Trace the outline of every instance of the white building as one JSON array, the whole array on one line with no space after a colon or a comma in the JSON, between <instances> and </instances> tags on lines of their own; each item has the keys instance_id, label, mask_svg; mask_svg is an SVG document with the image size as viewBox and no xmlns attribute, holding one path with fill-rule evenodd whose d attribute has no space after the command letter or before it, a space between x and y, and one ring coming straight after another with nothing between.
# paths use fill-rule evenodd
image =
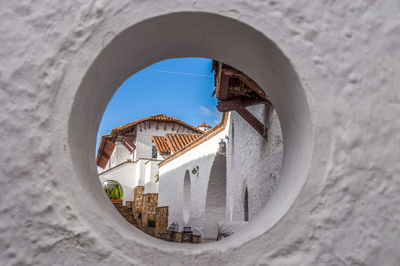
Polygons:
<instances>
[{"instance_id":1,"label":"white building","mask_svg":"<svg viewBox=\"0 0 400 266\"><path fill-rule=\"evenodd\" d=\"M227 235L233 233L256 217L260 210L264 208L278 179L282 158L282 139L279 121L276 113L271 105L250 106L249 110L254 116L268 125L267 140L263 137L240 116L236 112L224 113L221 123L183 149L161 162L159 170L160 179L159 190L159 207L168 206L168 223L178 223L180 227L189 226L204 239L216 240L218 232Z\"/></svg>"},{"instance_id":2,"label":"white building","mask_svg":"<svg viewBox=\"0 0 400 266\"><path fill-rule=\"evenodd\" d=\"M103 136L97 156L97 164L106 170L99 174L101 182L111 180L119 182L123 189L123 203L133 200L133 189L137 186L144 186L144 193L158 193L158 207L168 207L168 224L179 224L179 229L189 225L194 232L206 240L215 240L220 236L227 236L235 232L255 218L265 206L278 180L283 151L282 136L278 117L267 97L257 85L241 72L226 65L213 61L213 68L215 79L215 93L219 102L217 108L224 113L220 124L212 128L204 122L196 128L172 117L161 115L145 118L112 130L111 134Z\"/></svg>"},{"instance_id":3,"label":"white building","mask_svg":"<svg viewBox=\"0 0 400 266\"><path fill-rule=\"evenodd\" d=\"M158 163L171 154L179 149L178 144L173 141L178 138L187 140L196 138L205 132L178 119L162 114L139 120L117 128L113 129L111 134L102 136L96 160L98 166L105 170L99 172L99 177L101 182L108 181L117 181L121 186L123 190L123 204L133 200L133 188L139 185L145 187L145 193L158 193L158 183L156 181L158 169ZM173 148L166 152L159 153L156 146L155 140L165 137L172 142Z\"/></svg>"}]
</instances>

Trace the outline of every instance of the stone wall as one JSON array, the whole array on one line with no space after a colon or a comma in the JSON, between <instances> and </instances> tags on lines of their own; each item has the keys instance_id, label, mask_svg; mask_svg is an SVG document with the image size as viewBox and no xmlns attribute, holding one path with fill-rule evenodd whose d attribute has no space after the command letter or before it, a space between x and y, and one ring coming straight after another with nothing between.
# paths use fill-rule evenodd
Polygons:
<instances>
[{"instance_id":1,"label":"stone wall","mask_svg":"<svg viewBox=\"0 0 400 266\"><path fill-rule=\"evenodd\" d=\"M132 209L136 219L140 219L139 218L138 214L142 212L143 201L144 187L145 186L136 186L134 189L134 197L132 205Z\"/></svg>"},{"instance_id":2,"label":"stone wall","mask_svg":"<svg viewBox=\"0 0 400 266\"><path fill-rule=\"evenodd\" d=\"M141 226L146 227L148 227L148 221L151 220L155 221L155 216L156 210L158 203L158 194L143 194L142 206L141 213L142 211Z\"/></svg>"},{"instance_id":3,"label":"stone wall","mask_svg":"<svg viewBox=\"0 0 400 266\"><path fill-rule=\"evenodd\" d=\"M157 207L156 209L155 216L156 224L155 228L156 236L158 237L162 237L162 234L167 232L168 224L168 207L166 206L164 207Z\"/></svg>"},{"instance_id":4,"label":"stone wall","mask_svg":"<svg viewBox=\"0 0 400 266\"><path fill-rule=\"evenodd\" d=\"M130 208L127 206L123 206L122 203L114 202L113 201L113 206L117 209L121 216L131 224L134 226L136 225L136 222L134 216L132 212L132 208Z\"/></svg>"}]
</instances>

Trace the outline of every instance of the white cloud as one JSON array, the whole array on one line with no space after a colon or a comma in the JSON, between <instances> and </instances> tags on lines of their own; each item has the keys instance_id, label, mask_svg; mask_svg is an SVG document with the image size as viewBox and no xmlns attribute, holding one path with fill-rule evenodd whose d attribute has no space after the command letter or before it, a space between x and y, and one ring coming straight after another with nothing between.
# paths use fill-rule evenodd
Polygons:
<instances>
[{"instance_id":1,"label":"white cloud","mask_svg":"<svg viewBox=\"0 0 400 266\"><path fill-rule=\"evenodd\" d=\"M211 109L204 106L199 106L200 112L204 115L210 117L210 118L209 122L213 121L215 124L215 125L221 122L222 114L222 112L220 112L215 108Z\"/></svg>"},{"instance_id":2,"label":"white cloud","mask_svg":"<svg viewBox=\"0 0 400 266\"><path fill-rule=\"evenodd\" d=\"M205 115L210 116L214 116L215 114L216 113L212 111L206 107L202 106L200 106L200 111Z\"/></svg>"}]
</instances>

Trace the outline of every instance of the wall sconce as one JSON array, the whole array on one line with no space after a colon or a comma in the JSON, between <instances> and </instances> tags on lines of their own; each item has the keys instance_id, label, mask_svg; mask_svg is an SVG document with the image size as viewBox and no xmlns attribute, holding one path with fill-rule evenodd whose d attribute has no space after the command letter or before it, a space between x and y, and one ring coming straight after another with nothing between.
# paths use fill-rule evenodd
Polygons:
<instances>
[{"instance_id":1,"label":"wall sconce","mask_svg":"<svg viewBox=\"0 0 400 266\"><path fill-rule=\"evenodd\" d=\"M222 138L221 141L217 144L219 144L220 148L225 149L226 147L226 143Z\"/></svg>"},{"instance_id":2,"label":"wall sconce","mask_svg":"<svg viewBox=\"0 0 400 266\"><path fill-rule=\"evenodd\" d=\"M192 174L194 174L195 175L196 173L198 178L199 176L199 166L197 166L192 169Z\"/></svg>"}]
</instances>

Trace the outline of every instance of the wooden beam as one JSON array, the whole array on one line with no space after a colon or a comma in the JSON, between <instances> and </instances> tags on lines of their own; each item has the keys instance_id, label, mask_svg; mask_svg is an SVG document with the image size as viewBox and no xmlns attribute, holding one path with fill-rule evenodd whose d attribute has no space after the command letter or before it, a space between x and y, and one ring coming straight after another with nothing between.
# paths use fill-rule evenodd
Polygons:
<instances>
[{"instance_id":1,"label":"wooden beam","mask_svg":"<svg viewBox=\"0 0 400 266\"><path fill-rule=\"evenodd\" d=\"M133 149L136 149L135 143L134 145L133 143L129 138L125 138L124 141L125 142Z\"/></svg>"},{"instance_id":2,"label":"wooden beam","mask_svg":"<svg viewBox=\"0 0 400 266\"><path fill-rule=\"evenodd\" d=\"M107 166L108 161L109 160L104 157L101 157L98 163L96 164L99 166L103 169Z\"/></svg>"},{"instance_id":3,"label":"wooden beam","mask_svg":"<svg viewBox=\"0 0 400 266\"><path fill-rule=\"evenodd\" d=\"M110 141L106 141L103 151L110 156L114 150L115 146L115 144L114 143Z\"/></svg>"},{"instance_id":4,"label":"wooden beam","mask_svg":"<svg viewBox=\"0 0 400 266\"><path fill-rule=\"evenodd\" d=\"M222 70L225 75L234 77L238 78L244 83L248 86L255 92L263 99L267 101L269 101L265 94L265 93L258 84L246 75L243 73L237 70L233 69L224 69Z\"/></svg>"},{"instance_id":5,"label":"wooden beam","mask_svg":"<svg viewBox=\"0 0 400 266\"><path fill-rule=\"evenodd\" d=\"M262 99L251 99L245 98L243 99L239 98L237 99L236 99L221 101L218 103L217 108L220 112L226 112L234 110L239 107L248 107L253 105L262 104L266 102Z\"/></svg>"},{"instance_id":6,"label":"wooden beam","mask_svg":"<svg viewBox=\"0 0 400 266\"><path fill-rule=\"evenodd\" d=\"M164 130L166 130L168 124L169 123L165 122Z\"/></svg>"},{"instance_id":7,"label":"wooden beam","mask_svg":"<svg viewBox=\"0 0 400 266\"><path fill-rule=\"evenodd\" d=\"M125 142L123 141L121 142L126 149L131 153L133 152L133 149Z\"/></svg>"},{"instance_id":8,"label":"wooden beam","mask_svg":"<svg viewBox=\"0 0 400 266\"><path fill-rule=\"evenodd\" d=\"M243 107L237 107L235 110L238 114L250 124L260 135L266 139L267 139L268 128L266 127L255 117L246 109Z\"/></svg>"},{"instance_id":9,"label":"wooden beam","mask_svg":"<svg viewBox=\"0 0 400 266\"><path fill-rule=\"evenodd\" d=\"M226 100L228 95L229 83L229 76L222 74L221 77L221 81L218 92L217 93L217 98L221 100Z\"/></svg>"},{"instance_id":10,"label":"wooden beam","mask_svg":"<svg viewBox=\"0 0 400 266\"><path fill-rule=\"evenodd\" d=\"M106 158L108 161L110 158L110 157L107 153L103 152L102 155L102 157Z\"/></svg>"}]
</instances>

